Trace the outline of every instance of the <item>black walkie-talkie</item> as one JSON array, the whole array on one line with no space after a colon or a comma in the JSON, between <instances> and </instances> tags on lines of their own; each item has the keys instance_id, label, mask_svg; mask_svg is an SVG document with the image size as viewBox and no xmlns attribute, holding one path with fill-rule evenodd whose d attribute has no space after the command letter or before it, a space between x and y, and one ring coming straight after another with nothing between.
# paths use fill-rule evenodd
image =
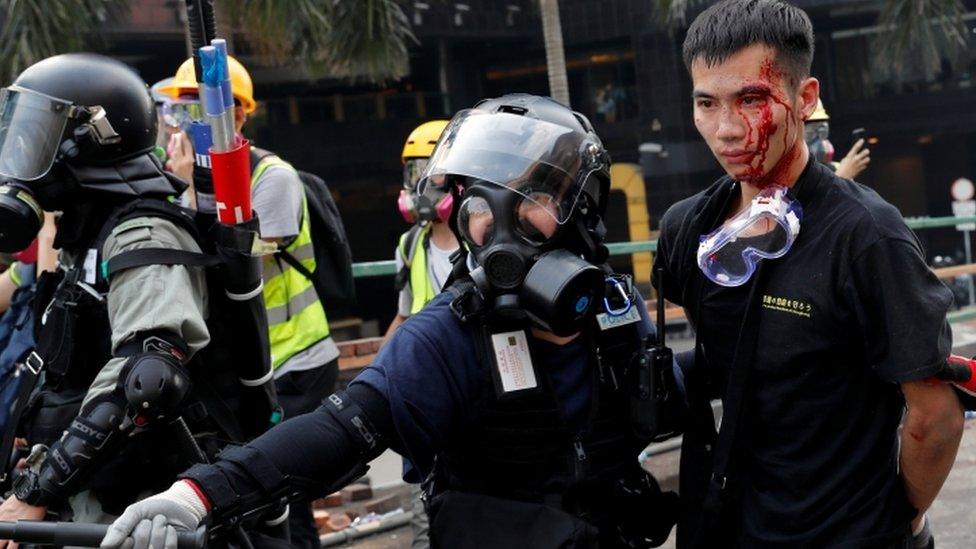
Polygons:
<instances>
[{"instance_id":1,"label":"black walkie-talkie","mask_svg":"<svg viewBox=\"0 0 976 549\"><path fill-rule=\"evenodd\" d=\"M637 382L632 395L632 420L639 435L649 437L655 441L670 438L680 433L678 405L680 396L677 392L673 369L673 352L665 343L665 322L664 277L662 267L657 267L656 272L658 284L657 315L657 337L648 335L641 351L636 358Z\"/></svg>"}]
</instances>

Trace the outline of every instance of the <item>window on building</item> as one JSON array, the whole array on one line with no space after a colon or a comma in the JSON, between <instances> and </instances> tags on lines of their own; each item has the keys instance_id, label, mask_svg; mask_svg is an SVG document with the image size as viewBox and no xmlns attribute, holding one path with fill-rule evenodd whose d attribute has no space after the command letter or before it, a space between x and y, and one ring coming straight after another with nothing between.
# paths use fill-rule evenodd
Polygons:
<instances>
[{"instance_id":1,"label":"window on building","mask_svg":"<svg viewBox=\"0 0 976 549\"><path fill-rule=\"evenodd\" d=\"M577 53L567 53L566 67L570 96L573 108L581 112L596 123L615 123L619 121L633 119L639 116L633 51L622 47L617 49ZM547 68L541 56L519 64L493 67L487 72L485 89L489 97L515 92L521 92L545 95L549 93Z\"/></svg>"}]
</instances>

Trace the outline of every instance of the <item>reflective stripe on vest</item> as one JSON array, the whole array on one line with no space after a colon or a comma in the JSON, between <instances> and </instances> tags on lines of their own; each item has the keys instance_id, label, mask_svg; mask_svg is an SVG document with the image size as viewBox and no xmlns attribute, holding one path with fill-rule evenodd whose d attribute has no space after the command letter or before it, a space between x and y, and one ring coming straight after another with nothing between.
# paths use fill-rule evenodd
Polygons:
<instances>
[{"instance_id":1,"label":"reflective stripe on vest","mask_svg":"<svg viewBox=\"0 0 976 549\"><path fill-rule=\"evenodd\" d=\"M412 253L406 249L406 242L409 231L401 236L399 247L401 255L409 270L410 277L409 281L412 297L410 315L418 313L425 305L436 297L437 293L434 288L427 266L427 249L425 244L431 229L430 225L421 229L414 242Z\"/></svg>"},{"instance_id":2,"label":"reflective stripe on vest","mask_svg":"<svg viewBox=\"0 0 976 549\"><path fill-rule=\"evenodd\" d=\"M275 370L296 354L327 338L331 334L324 309L311 281L283 260L272 255L263 257L264 300L267 310L272 363ZM302 219L298 235L285 249L311 272L315 271L316 265L311 235L308 207L303 188ZM252 190L268 167L279 166L294 171L293 166L273 155L266 157L259 162L252 173L251 184Z\"/></svg>"}]
</instances>

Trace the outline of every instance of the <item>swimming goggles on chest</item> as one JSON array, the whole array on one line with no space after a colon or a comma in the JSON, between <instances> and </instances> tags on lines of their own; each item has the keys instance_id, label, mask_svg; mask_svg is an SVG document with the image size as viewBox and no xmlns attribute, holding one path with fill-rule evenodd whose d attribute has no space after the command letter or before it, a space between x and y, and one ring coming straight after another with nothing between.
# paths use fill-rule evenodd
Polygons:
<instances>
[{"instance_id":1,"label":"swimming goggles on chest","mask_svg":"<svg viewBox=\"0 0 976 549\"><path fill-rule=\"evenodd\" d=\"M706 235L701 236L696 261L705 276L717 284L729 287L740 286L750 279L760 259L776 259L788 252L799 233L802 208L799 203L789 198L785 187L775 185L763 189L751 202L749 206L724 223L721 227Z\"/></svg>"}]
</instances>

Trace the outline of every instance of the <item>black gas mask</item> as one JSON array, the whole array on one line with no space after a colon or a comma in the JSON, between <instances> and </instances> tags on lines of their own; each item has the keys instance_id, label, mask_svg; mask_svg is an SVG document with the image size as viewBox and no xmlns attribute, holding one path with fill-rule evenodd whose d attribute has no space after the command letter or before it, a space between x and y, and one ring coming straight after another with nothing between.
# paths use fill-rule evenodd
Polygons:
<instances>
[{"instance_id":1,"label":"black gas mask","mask_svg":"<svg viewBox=\"0 0 976 549\"><path fill-rule=\"evenodd\" d=\"M526 195L486 182L467 186L457 217L458 229L476 264L469 275L487 300L493 314L504 319L518 320L526 317L540 327L559 335L568 335L579 331L603 296L604 274L602 270L560 245L568 228L558 222L555 216L556 200L540 191Z\"/></svg>"},{"instance_id":2,"label":"black gas mask","mask_svg":"<svg viewBox=\"0 0 976 549\"><path fill-rule=\"evenodd\" d=\"M27 187L19 183L2 183L0 187L0 253L13 253L26 249L36 237L43 223L43 212L33 195Z\"/></svg>"},{"instance_id":3,"label":"black gas mask","mask_svg":"<svg viewBox=\"0 0 976 549\"><path fill-rule=\"evenodd\" d=\"M434 188L453 187L458 205L451 222L472 257L471 275L491 316L501 319L526 319L539 327L561 336L578 332L602 302L605 283L604 270L596 265L606 260L597 250L602 248L601 235L591 229L600 221L602 201L609 185L609 158L585 117L548 98L518 94L480 102L475 108L459 112L444 130L418 186L420 195Z\"/></svg>"}]
</instances>

